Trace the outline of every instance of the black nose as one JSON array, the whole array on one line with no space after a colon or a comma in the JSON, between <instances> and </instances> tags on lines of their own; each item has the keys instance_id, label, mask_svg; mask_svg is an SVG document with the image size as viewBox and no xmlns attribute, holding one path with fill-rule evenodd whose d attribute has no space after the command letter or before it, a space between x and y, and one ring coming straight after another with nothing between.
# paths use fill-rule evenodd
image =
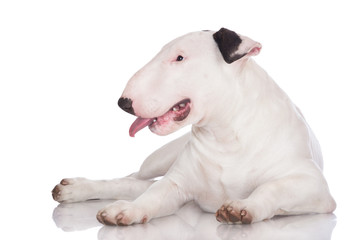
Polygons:
<instances>
[{"instance_id":1,"label":"black nose","mask_svg":"<svg viewBox=\"0 0 359 240\"><path fill-rule=\"evenodd\" d=\"M118 104L120 108L129 113L135 115L134 108L133 110L132 104L132 100L128 98L122 98L122 97L118 100Z\"/></svg>"}]
</instances>

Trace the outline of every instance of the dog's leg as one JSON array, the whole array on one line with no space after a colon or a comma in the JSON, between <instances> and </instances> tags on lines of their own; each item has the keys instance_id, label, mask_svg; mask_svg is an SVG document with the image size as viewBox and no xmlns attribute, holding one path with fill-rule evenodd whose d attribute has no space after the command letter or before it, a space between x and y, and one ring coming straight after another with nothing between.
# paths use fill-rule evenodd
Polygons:
<instances>
[{"instance_id":1,"label":"dog's leg","mask_svg":"<svg viewBox=\"0 0 359 240\"><path fill-rule=\"evenodd\" d=\"M101 223L109 225L128 225L136 223L144 223L155 217L167 216L174 213L186 202L190 200L190 197L185 194L177 184L167 177L165 176L164 178L154 183L149 189L133 202L120 200L111 204L98 212L97 218Z\"/></svg>"},{"instance_id":2,"label":"dog's leg","mask_svg":"<svg viewBox=\"0 0 359 240\"><path fill-rule=\"evenodd\" d=\"M67 203L72 202L77 202L84 201L92 199L135 199L147 189L155 181L142 180L130 177L123 178L110 180L91 180L83 178L73 178L63 179L52 191L52 195L54 199L59 202L63 202Z\"/></svg>"},{"instance_id":3,"label":"dog's leg","mask_svg":"<svg viewBox=\"0 0 359 240\"><path fill-rule=\"evenodd\" d=\"M247 199L239 200L228 200L216 213L217 221L231 223L251 223L260 221L271 218L275 215L304 214L307 213L329 213L335 210L336 204L329 192L328 187L323 177L314 177L306 175L297 175L280 179L270 182L264 184L255 189Z\"/></svg>"},{"instance_id":4,"label":"dog's leg","mask_svg":"<svg viewBox=\"0 0 359 240\"><path fill-rule=\"evenodd\" d=\"M177 158L177 156L183 149L186 143L188 142L190 135L187 134L167 144L153 153L145 160L140 169L140 171L132 174L128 177L111 180L96 180L96 181L83 178L72 178L64 179L53 189L52 193L54 200L61 202L74 202L85 201L91 199L135 199L145 191L154 181L149 180L156 177L165 175L165 174Z\"/></svg>"},{"instance_id":5,"label":"dog's leg","mask_svg":"<svg viewBox=\"0 0 359 240\"><path fill-rule=\"evenodd\" d=\"M190 133L188 133L183 136L165 145L150 155L143 163L139 171L130 175L132 177L140 179L152 179L160 176L164 176L177 158L178 155L183 151L185 144L189 141Z\"/></svg>"}]
</instances>

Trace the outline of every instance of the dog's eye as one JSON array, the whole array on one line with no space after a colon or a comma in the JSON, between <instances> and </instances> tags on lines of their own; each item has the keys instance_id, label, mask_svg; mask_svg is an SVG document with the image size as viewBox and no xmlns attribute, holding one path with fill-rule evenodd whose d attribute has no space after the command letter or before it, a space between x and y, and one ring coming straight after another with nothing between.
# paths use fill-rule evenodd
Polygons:
<instances>
[{"instance_id":1,"label":"dog's eye","mask_svg":"<svg viewBox=\"0 0 359 240\"><path fill-rule=\"evenodd\" d=\"M178 54L176 61L178 61L178 62L183 60L185 58L183 56L179 55Z\"/></svg>"}]
</instances>

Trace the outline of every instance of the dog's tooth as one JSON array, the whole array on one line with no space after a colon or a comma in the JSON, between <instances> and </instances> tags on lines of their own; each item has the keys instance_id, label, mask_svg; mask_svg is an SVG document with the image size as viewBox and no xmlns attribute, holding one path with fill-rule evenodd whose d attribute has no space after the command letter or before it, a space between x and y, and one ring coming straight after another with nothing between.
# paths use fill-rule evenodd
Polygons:
<instances>
[{"instance_id":1,"label":"dog's tooth","mask_svg":"<svg viewBox=\"0 0 359 240\"><path fill-rule=\"evenodd\" d=\"M179 110L180 109L176 106L177 107L173 107L172 110L173 111L175 112Z\"/></svg>"},{"instance_id":2,"label":"dog's tooth","mask_svg":"<svg viewBox=\"0 0 359 240\"><path fill-rule=\"evenodd\" d=\"M181 103L180 105L179 103L179 107L183 108L187 105L185 103Z\"/></svg>"}]
</instances>

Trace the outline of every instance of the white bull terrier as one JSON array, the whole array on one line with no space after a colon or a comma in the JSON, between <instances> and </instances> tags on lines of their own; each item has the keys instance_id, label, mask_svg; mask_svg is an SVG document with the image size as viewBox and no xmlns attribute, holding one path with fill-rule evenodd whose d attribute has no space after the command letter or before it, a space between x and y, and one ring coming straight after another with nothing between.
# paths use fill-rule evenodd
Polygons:
<instances>
[{"instance_id":1,"label":"white bull terrier","mask_svg":"<svg viewBox=\"0 0 359 240\"><path fill-rule=\"evenodd\" d=\"M109 225L127 225L146 222L151 219L172 214L187 202L194 201L205 211L214 212L218 221L225 223L252 223L271 218L276 215L287 215L311 213L331 213L337 208L322 172L322 158L319 144L300 111L274 82L263 69L256 64L250 57L258 54L261 49L261 44L227 29L222 28L218 32L206 31L191 33L175 40L164 46L157 56L133 76L128 83L118 103L122 109L138 117L129 129L131 137L147 126L151 131L159 135L169 134L187 125L192 124L191 132L159 149L146 159L138 172L124 178L105 181L94 181L82 178L64 179L54 189L52 193L55 200L63 203L99 199L121 199L98 211L97 218L101 223ZM152 179L160 176L164 177L157 181Z\"/></svg>"}]
</instances>

